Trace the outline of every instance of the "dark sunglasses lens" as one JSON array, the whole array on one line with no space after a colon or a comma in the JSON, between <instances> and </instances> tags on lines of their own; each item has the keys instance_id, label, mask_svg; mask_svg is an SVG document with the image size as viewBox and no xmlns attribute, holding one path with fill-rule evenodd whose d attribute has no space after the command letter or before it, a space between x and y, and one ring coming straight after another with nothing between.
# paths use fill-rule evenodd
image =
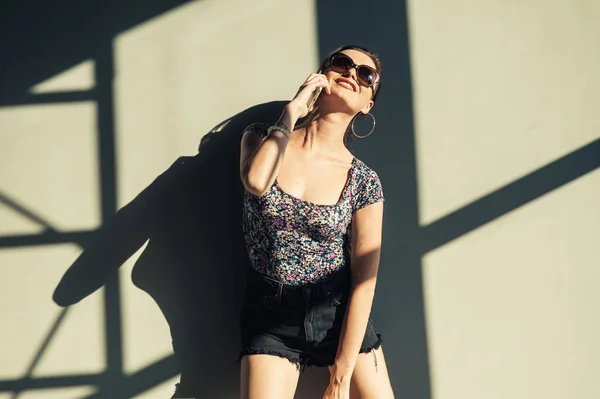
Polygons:
<instances>
[{"instance_id":1,"label":"dark sunglasses lens","mask_svg":"<svg viewBox=\"0 0 600 399\"><path fill-rule=\"evenodd\" d=\"M357 76L359 81L363 84L367 86L371 86L375 83L377 75L376 71L375 71L370 68L364 66L360 66L357 70Z\"/></svg>"},{"instance_id":2,"label":"dark sunglasses lens","mask_svg":"<svg viewBox=\"0 0 600 399\"><path fill-rule=\"evenodd\" d=\"M344 55L340 54L338 54L333 57L331 61L331 66L334 71L339 72L345 72L349 70L353 65L353 61L348 57Z\"/></svg>"}]
</instances>

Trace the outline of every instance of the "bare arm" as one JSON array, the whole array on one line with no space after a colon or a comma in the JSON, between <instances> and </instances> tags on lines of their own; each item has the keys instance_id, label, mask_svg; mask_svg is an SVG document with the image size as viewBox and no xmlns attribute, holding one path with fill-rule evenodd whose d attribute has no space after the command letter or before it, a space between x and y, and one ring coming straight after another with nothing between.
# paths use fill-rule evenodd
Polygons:
<instances>
[{"instance_id":1,"label":"bare arm","mask_svg":"<svg viewBox=\"0 0 600 399\"><path fill-rule=\"evenodd\" d=\"M247 131L242 135L240 165L240 177L246 190L256 195L261 196L271 187L279 173L280 168L289 140L287 136L281 132L275 130L263 138L255 132ZM329 85L324 75L312 74L301 87L295 97L285 108L276 125L283 125L292 131L297 121L308 113L307 103L313 91L318 87L324 88L326 93L330 93Z\"/></svg>"},{"instance_id":2,"label":"bare arm","mask_svg":"<svg viewBox=\"0 0 600 399\"><path fill-rule=\"evenodd\" d=\"M379 264L382 235L383 207L383 202L378 202L358 210L354 215L352 225L352 244L351 263L352 285L346 313L342 329L335 363L331 375L332 383L349 384L350 379L356 363L367 326L373 301Z\"/></svg>"},{"instance_id":3,"label":"bare arm","mask_svg":"<svg viewBox=\"0 0 600 399\"><path fill-rule=\"evenodd\" d=\"M241 146L240 173L240 177L245 188L250 192L261 197L269 188L273 183L279 172L279 169L289 141L288 137L280 131L273 131L264 138L254 131L245 131L242 137ZM276 124L282 124L293 127L298 119L291 114L286 106L280 118Z\"/></svg>"}]
</instances>

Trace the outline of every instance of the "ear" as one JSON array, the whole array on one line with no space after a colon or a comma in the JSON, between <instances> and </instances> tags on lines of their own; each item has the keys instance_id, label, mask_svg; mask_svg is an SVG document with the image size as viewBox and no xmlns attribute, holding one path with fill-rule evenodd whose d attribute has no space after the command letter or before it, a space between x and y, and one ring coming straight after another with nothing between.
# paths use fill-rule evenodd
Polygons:
<instances>
[{"instance_id":1,"label":"ear","mask_svg":"<svg viewBox=\"0 0 600 399\"><path fill-rule=\"evenodd\" d=\"M360 112L364 114L368 114L374 105L374 101L373 100L369 100L369 101L363 108Z\"/></svg>"}]
</instances>

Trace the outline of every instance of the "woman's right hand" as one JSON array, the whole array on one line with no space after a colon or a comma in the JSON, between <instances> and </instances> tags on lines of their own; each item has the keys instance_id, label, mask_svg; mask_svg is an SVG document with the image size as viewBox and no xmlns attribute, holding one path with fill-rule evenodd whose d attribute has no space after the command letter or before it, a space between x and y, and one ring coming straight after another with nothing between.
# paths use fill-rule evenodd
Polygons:
<instances>
[{"instance_id":1,"label":"woman's right hand","mask_svg":"<svg viewBox=\"0 0 600 399\"><path fill-rule=\"evenodd\" d=\"M286 107L292 118L297 120L306 116L310 110L308 108L308 103L311 98L313 93L317 88L321 88L326 94L331 94L329 82L324 74L311 74L299 89L295 96Z\"/></svg>"}]
</instances>

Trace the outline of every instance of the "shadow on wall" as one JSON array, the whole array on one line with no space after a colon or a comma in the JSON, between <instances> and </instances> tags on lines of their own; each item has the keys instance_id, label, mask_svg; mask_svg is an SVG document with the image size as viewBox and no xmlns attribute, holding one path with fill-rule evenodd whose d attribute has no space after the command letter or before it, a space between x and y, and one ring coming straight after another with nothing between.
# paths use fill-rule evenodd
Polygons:
<instances>
[{"instance_id":1,"label":"shadow on wall","mask_svg":"<svg viewBox=\"0 0 600 399\"><path fill-rule=\"evenodd\" d=\"M322 0L317 2L319 48L322 56L342 43L349 42L365 46L381 56L383 67L381 91L372 112L377 121L375 132L366 139L356 143L356 155L379 174L386 199L381 260L376 293L372 314L375 323L383 336L383 345L394 391L398 398L427 399L431 397L423 295L421 230L419 216L415 150L416 145L413 118L412 82L408 30L408 17L405 1L375 0L367 4L358 0L348 0L342 5L336 2Z\"/></svg>"},{"instance_id":2,"label":"shadow on wall","mask_svg":"<svg viewBox=\"0 0 600 399\"><path fill-rule=\"evenodd\" d=\"M276 121L286 102L272 102L253 107L235 116L213 129L202 141L197 156L179 158L173 165L112 218L98 233L65 275L56 290L54 299L61 307L74 304L105 284L119 267L148 240L147 245L135 264L132 275L134 284L149 294L157 303L170 327L175 355L181 372L181 382L175 397L221 398L234 397L239 393L239 367L235 362L239 349L238 315L240 311L246 270L248 263L240 222L243 188L239 179L239 143L244 127L255 121ZM127 397L140 390L130 381L110 393L116 397ZM153 384L144 380L144 385Z\"/></svg>"},{"instance_id":3,"label":"shadow on wall","mask_svg":"<svg viewBox=\"0 0 600 399\"><path fill-rule=\"evenodd\" d=\"M59 6L36 0L28 0L7 6L0 15L0 52L8 62L0 63L0 105L11 105L92 101L97 102L98 152L101 191L102 231L89 237L88 232L56 233L24 237L11 241L13 246L78 242L87 249L65 276L56 293L55 300L64 305L76 302L106 283L105 305L107 366L105 374L91 381L102 390L96 397L125 398L134 396L176 374L178 369L168 359L129 377L123 375L119 290L114 271L149 238L149 243L134 269L133 281L155 299L171 328L174 344L183 373L182 389L196 390L194 385L202 383L202 397L210 397L211 392L225 398L224 386L237 394L238 368L232 360L237 357L237 312L241 297L245 257L239 230L239 207L229 206L239 200L241 193L237 171L240 133L245 124L259 119L272 120L279 114L281 104L269 103L240 114L207 142L198 156L178 159L171 168L114 217L117 210L112 79L113 67L112 40L121 32L187 2L180 0L73 1ZM428 399L428 373L420 269L420 252L412 243L418 240L418 223L408 48L404 1L378 0L370 4L367 25L347 23L364 20L364 3L352 0L340 7L334 2L316 1L321 56L345 42L365 45L381 55L386 69L385 86L375 111L378 131L358 148L357 154L382 176L387 199L382 270L374 314L383 334L392 381L399 396ZM31 86L89 58L95 61L95 88L91 90L35 95L25 94ZM317 397L324 387L323 373L311 371L299 388L299 397ZM393 315L386 311L392 303L399 308ZM26 380L21 386L26 389L35 387ZM210 367L209 374L196 375ZM408 242L400 249L398 242Z\"/></svg>"},{"instance_id":4,"label":"shadow on wall","mask_svg":"<svg viewBox=\"0 0 600 399\"><path fill-rule=\"evenodd\" d=\"M139 0L105 1L101 0L69 1L54 4L38 0L26 0L3 2L0 10L0 53L4 59L0 66L0 86L3 90L0 94L0 103L13 104L23 99L25 94L30 87L88 59L95 59L99 50L110 45L112 41L119 33L179 6L191 2L187 0Z\"/></svg>"},{"instance_id":5,"label":"shadow on wall","mask_svg":"<svg viewBox=\"0 0 600 399\"><path fill-rule=\"evenodd\" d=\"M15 397L28 389L81 385L83 380L99 388L99 392L91 397L129 398L140 394L182 371L180 395L213 398L237 397L239 384L237 320L245 272L246 258L240 231L240 198L242 190L238 175L240 133L245 125L258 120L271 121L281 113L281 102L264 104L236 115L219 134L212 135L197 156L180 158L133 201L117 213L113 87L114 66L112 41L119 33L188 2L180 0L165 0L110 2L95 0L56 5L36 0L2 5L0 16L0 51L6 61L0 64L0 106L72 103L91 100L97 104L97 131L102 229L97 232L78 231L66 233L49 230L39 234L2 238L0 246L14 247L76 242L86 249L65 275L55 293L54 301L63 306L75 303L101 287L105 287L106 371L100 375L70 376L50 376L47 383L30 378L0 383L4 391L12 391ZM131 376L123 375L123 350L121 346L120 303L119 284L115 270L147 241L148 245L135 265L132 278L135 284L154 298L170 326L177 362L167 357ZM95 61L94 89L30 95L29 89L34 85L88 59ZM316 383L298 390L312 398L321 388ZM65 316L63 311L45 342L50 341L54 332ZM43 344L35 359L41 356L47 345Z\"/></svg>"}]
</instances>

